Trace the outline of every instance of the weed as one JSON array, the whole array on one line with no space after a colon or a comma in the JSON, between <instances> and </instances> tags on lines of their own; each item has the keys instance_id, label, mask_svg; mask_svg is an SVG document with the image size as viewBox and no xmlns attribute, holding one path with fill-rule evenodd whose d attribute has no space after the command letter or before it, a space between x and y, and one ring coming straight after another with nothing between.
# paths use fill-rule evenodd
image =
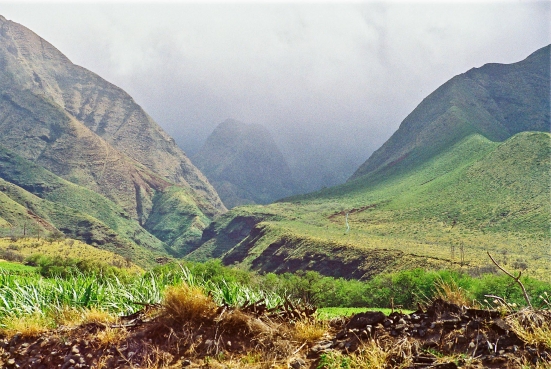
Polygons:
<instances>
[{"instance_id":1,"label":"weed","mask_svg":"<svg viewBox=\"0 0 551 369\"><path fill-rule=\"evenodd\" d=\"M184 283L178 286L174 286L170 287L166 290L163 304L165 312L168 318L179 322L194 321L200 322L213 318L218 307L211 298L207 297L199 287L191 286L191 287Z\"/></svg>"},{"instance_id":2,"label":"weed","mask_svg":"<svg viewBox=\"0 0 551 369\"><path fill-rule=\"evenodd\" d=\"M537 346L543 346L551 350L551 312L542 310L538 312L528 309L524 309L516 313L508 316L505 320L511 325L512 329L524 342Z\"/></svg>"},{"instance_id":3,"label":"weed","mask_svg":"<svg viewBox=\"0 0 551 369\"><path fill-rule=\"evenodd\" d=\"M359 350L352 354L346 355L339 352L331 352L321 355L319 363L317 367L319 369L382 369L386 367L390 353L384 351L377 342L372 340L360 347Z\"/></svg>"},{"instance_id":4,"label":"weed","mask_svg":"<svg viewBox=\"0 0 551 369\"><path fill-rule=\"evenodd\" d=\"M6 336L11 337L17 334L23 337L35 337L49 330L54 326L54 321L37 312L31 315L22 317L14 316L6 316L0 322L0 332Z\"/></svg>"},{"instance_id":5,"label":"weed","mask_svg":"<svg viewBox=\"0 0 551 369\"><path fill-rule=\"evenodd\" d=\"M479 307L475 302L468 297L467 291L457 285L457 283L453 280L445 281L440 277L435 283L435 292L432 298L440 298L445 301L456 304L460 306L465 306L475 308Z\"/></svg>"},{"instance_id":6,"label":"weed","mask_svg":"<svg viewBox=\"0 0 551 369\"><path fill-rule=\"evenodd\" d=\"M102 347L106 347L110 345L115 345L116 347L119 343L127 338L129 333L126 329L122 328L112 328L108 326L103 330L99 331L96 335L97 343Z\"/></svg>"},{"instance_id":7,"label":"weed","mask_svg":"<svg viewBox=\"0 0 551 369\"><path fill-rule=\"evenodd\" d=\"M311 343L321 339L328 328L328 323L325 321L299 321L294 324L294 328L293 335L295 339L301 342L307 341L305 342Z\"/></svg>"}]
</instances>

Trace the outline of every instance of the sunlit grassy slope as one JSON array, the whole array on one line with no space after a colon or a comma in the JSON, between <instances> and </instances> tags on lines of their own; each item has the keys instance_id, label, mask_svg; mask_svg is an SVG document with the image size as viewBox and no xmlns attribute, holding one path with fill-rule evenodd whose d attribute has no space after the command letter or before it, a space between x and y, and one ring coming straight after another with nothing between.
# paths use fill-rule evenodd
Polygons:
<instances>
[{"instance_id":1,"label":"sunlit grassy slope","mask_svg":"<svg viewBox=\"0 0 551 369\"><path fill-rule=\"evenodd\" d=\"M9 251L14 254L24 257L35 255L42 255L54 258L65 258L94 261L123 268L132 273L139 273L143 270L123 257L112 252L94 247L77 240L67 239L62 240L50 241L33 237L15 239L14 241L9 238L0 238L0 251ZM32 267L3 261L0 264L0 270L10 270L18 267L18 271L32 271Z\"/></svg>"},{"instance_id":2,"label":"sunlit grassy slope","mask_svg":"<svg viewBox=\"0 0 551 369\"><path fill-rule=\"evenodd\" d=\"M492 142L480 135L471 135L443 153L413 167L360 178L337 187L263 207L241 207L220 218L210 227L212 234L206 236L205 243L195 254L207 249L210 256L221 255L226 264L238 263L250 268L265 271L291 271L299 269L315 269L325 274L366 279L380 272L415 267L437 268L451 265L474 271L490 263L485 251L490 251L510 269L528 268L529 273L549 280L551 267L550 236L550 134L540 132L523 132L501 143ZM350 231L345 225L347 212Z\"/></svg>"}]
</instances>

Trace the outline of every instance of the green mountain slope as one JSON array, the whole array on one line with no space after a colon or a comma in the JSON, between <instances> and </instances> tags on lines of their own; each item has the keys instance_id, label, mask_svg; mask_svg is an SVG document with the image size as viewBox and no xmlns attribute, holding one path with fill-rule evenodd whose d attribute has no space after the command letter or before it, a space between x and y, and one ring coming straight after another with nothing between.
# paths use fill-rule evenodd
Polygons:
<instances>
[{"instance_id":1,"label":"green mountain slope","mask_svg":"<svg viewBox=\"0 0 551 369\"><path fill-rule=\"evenodd\" d=\"M98 219L123 238L137 245L175 255L181 254L199 237L200 227L204 227L207 219L224 212L225 208L214 189L167 134L122 90L89 71L73 64L54 47L26 28L0 16L0 145L36 165L13 169L8 180L47 200L69 207ZM164 209L160 200L174 192L176 186L181 195L173 198L179 205L171 204L171 209L179 208L179 216L201 219L201 222L184 222L174 229L174 224L157 221L170 209ZM23 175L26 170L39 171L38 177L13 176L16 171ZM77 186L60 185L60 177ZM44 187L45 193L40 195L41 188L31 188L36 185Z\"/></svg>"},{"instance_id":2,"label":"green mountain slope","mask_svg":"<svg viewBox=\"0 0 551 369\"><path fill-rule=\"evenodd\" d=\"M512 64L487 64L480 68L474 68L467 72L451 79L426 98L401 124L399 128L385 144L379 149L356 171L351 180L379 171L390 173L409 169L442 152L469 135L477 132L493 141L502 141L515 134L524 131L550 131L550 46L546 46L530 55L523 61Z\"/></svg>"},{"instance_id":3,"label":"green mountain slope","mask_svg":"<svg viewBox=\"0 0 551 369\"><path fill-rule=\"evenodd\" d=\"M113 231L130 241L135 245L141 245L152 250L163 251L163 243L147 232L120 207L95 192L74 184L61 178L33 163L0 146L0 178L17 186L45 200L71 208L83 214L87 214L103 222Z\"/></svg>"},{"instance_id":4,"label":"green mountain slope","mask_svg":"<svg viewBox=\"0 0 551 369\"><path fill-rule=\"evenodd\" d=\"M314 268L326 274L357 278L368 278L380 272L415 267L435 268L463 263L463 267L474 271L488 264L486 249L500 256L509 264L526 263L534 274L548 278L551 253L549 246L551 219L549 204L550 183L549 179L551 135L541 132L524 132L516 135L502 143L493 142L479 135L468 136L447 151L421 164L412 171L383 180L375 179L370 187L359 179L320 193L262 207L237 208L225 215L207 229L203 245L194 254L220 255L226 264L240 263L252 269L280 272ZM240 226L249 232L236 233ZM347 212L350 230L345 226Z\"/></svg>"},{"instance_id":5,"label":"green mountain slope","mask_svg":"<svg viewBox=\"0 0 551 369\"><path fill-rule=\"evenodd\" d=\"M10 221L5 225L18 230L13 234L19 237L24 226L28 236L45 236L47 232L58 230L70 237L81 240L95 247L113 252L131 260L142 266L152 266L156 257L165 255L165 253L143 247L138 247L133 243L123 238L102 222L95 218L71 208L42 199L13 184L0 179L0 218Z\"/></svg>"},{"instance_id":6,"label":"green mountain slope","mask_svg":"<svg viewBox=\"0 0 551 369\"><path fill-rule=\"evenodd\" d=\"M228 119L217 126L203 146L192 158L193 162L208 178L219 193L224 204L229 208L246 204L266 204L278 199L289 196L297 192L289 167L268 130L260 125L242 123L234 120Z\"/></svg>"}]
</instances>

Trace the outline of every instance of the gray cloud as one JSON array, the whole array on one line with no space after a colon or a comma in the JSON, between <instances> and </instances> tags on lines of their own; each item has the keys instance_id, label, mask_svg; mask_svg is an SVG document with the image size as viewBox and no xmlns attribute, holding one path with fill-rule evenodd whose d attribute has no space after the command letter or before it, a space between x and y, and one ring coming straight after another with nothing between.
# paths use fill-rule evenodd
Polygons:
<instances>
[{"instance_id":1,"label":"gray cloud","mask_svg":"<svg viewBox=\"0 0 551 369\"><path fill-rule=\"evenodd\" d=\"M246 122L263 124L271 130L297 172L304 172L309 156L321 153L330 158L327 171L340 167L342 173L335 172L333 182L343 180L396 130L402 119L433 90L455 75L490 62L510 63L517 61L550 42L551 2L506 2L426 3L374 3L328 4L178 3L38 3L34 4L0 2L0 14L28 27L56 46L74 62L91 70L127 91L190 153L195 152L217 124L229 117Z\"/></svg>"}]
</instances>

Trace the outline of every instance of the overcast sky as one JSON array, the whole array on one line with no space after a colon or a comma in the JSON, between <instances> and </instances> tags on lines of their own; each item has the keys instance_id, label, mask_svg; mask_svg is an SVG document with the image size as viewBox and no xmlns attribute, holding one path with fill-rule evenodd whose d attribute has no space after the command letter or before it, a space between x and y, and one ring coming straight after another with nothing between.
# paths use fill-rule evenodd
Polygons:
<instances>
[{"instance_id":1,"label":"overcast sky","mask_svg":"<svg viewBox=\"0 0 551 369\"><path fill-rule=\"evenodd\" d=\"M289 155L312 146L330 146L356 156L359 165L397 129L401 121L430 93L453 76L489 62L508 63L520 61L537 49L550 43L551 1L437 2L366 2L317 4L312 2L270 3L197 3L179 2L157 3L140 2L106 3L7 2L0 0L0 14L29 28L50 42L74 62L92 71L129 92L142 107L190 153L196 151L216 125L227 118L266 125ZM300 132L308 132L307 140Z\"/></svg>"}]
</instances>

